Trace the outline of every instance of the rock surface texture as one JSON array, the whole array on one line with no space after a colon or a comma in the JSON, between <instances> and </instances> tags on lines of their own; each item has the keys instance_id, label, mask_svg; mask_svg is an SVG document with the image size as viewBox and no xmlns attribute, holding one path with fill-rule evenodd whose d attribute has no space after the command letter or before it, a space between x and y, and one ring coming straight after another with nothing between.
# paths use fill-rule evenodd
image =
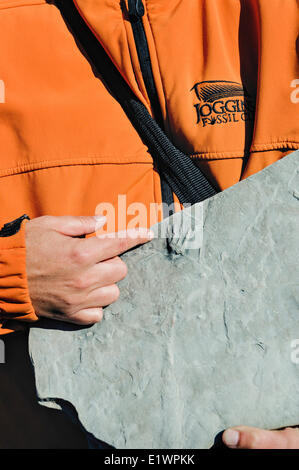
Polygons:
<instances>
[{"instance_id":1,"label":"rock surface texture","mask_svg":"<svg viewBox=\"0 0 299 470\"><path fill-rule=\"evenodd\" d=\"M299 338L299 299L299 152L295 152L266 169L207 201L202 205L204 226L202 248L188 248L184 242L193 211L189 209L171 218L168 240L160 238L123 256L130 272L121 285L121 299L106 309L104 322L90 328L80 329L52 322L37 325L30 331L30 352L34 366L39 400L47 406L58 406L67 402L73 405L84 428L98 439L118 448L209 448L220 431L231 425L243 424L271 428L299 424ZM198 218L196 228L199 234L202 226ZM173 228L178 228L177 238L172 235Z\"/></svg>"}]
</instances>

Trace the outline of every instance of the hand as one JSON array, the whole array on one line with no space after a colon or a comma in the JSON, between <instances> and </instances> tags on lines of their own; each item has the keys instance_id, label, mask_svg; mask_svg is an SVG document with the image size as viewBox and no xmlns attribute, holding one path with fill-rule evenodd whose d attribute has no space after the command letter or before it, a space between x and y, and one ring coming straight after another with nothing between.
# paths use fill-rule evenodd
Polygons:
<instances>
[{"instance_id":1,"label":"hand","mask_svg":"<svg viewBox=\"0 0 299 470\"><path fill-rule=\"evenodd\" d=\"M242 426L232 428L228 429L224 432L222 437L224 444L231 448L246 449L299 449L299 428L287 428L277 431L264 430L257 428Z\"/></svg>"},{"instance_id":2,"label":"hand","mask_svg":"<svg viewBox=\"0 0 299 470\"><path fill-rule=\"evenodd\" d=\"M50 318L82 325L88 325L101 321L103 314L102 308L116 301L119 296L119 289L115 283L126 277L127 269L125 263L117 256L129 249L150 240L152 236L148 230L144 229L127 231L126 236L118 237L97 237L81 238L87 234L93 233L106 223L105 218L64 216L60 217L44 216L26 222L26 267L30 297L37 316Z\"/></svg>"}]
</instances>

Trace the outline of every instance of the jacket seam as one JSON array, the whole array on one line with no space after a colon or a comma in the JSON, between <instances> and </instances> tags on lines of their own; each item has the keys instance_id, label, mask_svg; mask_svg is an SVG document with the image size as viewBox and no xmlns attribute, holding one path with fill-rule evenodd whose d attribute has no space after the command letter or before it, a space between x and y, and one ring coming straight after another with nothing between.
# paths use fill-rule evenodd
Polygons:
<instances>
[{"instance_id":1,"label":"jacket seam","mask_svg":"<svg viewBox=\"0 0 299 470\"><path fill-rule=\"evenodd\" d=\"M0 242L0 250L1 252L4 251L12 250L21 249L25 250L25 246L21 245L17 245L13 247L3 247L2 249L1 244ZM4 276L7 277L9 276Z\"/></svg>"},{"instance_id":2,"label":"jacket seam","mask_svg":"<svg viewBox=\"0 0 299 470\"><path fill-rule=\"evenodd\" d=\"M5 10L13 8L23 7L28 6L47 5L47 4L45 1L41 0L37 0L36 2L32 1L28 1L24 0L24 1L7 2L4 4L0 5L0 10Z\"/></svg>"},{"instance_id":3,"label":"jacket seam","mask_svg":"<svg viewBox=\"0 0 299 470\"><path fill-rule=\"evenodd\" d=\"M0 178L13 175L46 169L53 168L68 166L93 165L99 165L103 164L110 165L121 165L142 164L154 166L152 160L146 161L139 160L121 161L110 161L111 157L101 158L94 157L94 158L84 160L84 161L67 160L45 161L36 162L25 165L15 167L7 168L0 170Z\"/></svg>"},{"instance_id":4,"label":"jacket seam","mask_svg":"<svg viewBox=\"0 0 299 470\"><path fill-rule=\"evenodd\" d=\"M290 150L299 148L299 142L293 141L284 140L284 141L275 142L264 144L254 144L250 150L250 151L246 152L238 150L230 150L223 152L210 152L212 151L207 152L201 151L203 152L196 152L188 154L191 158L194 157L198 157L204 159L211 159L224 158L222 159L229 158L242 158L246 155L253 153L257 153L269 150L273 150L290 149Z\"/></svg>"},{"instance_id":5,"label":"jacket seam","mask_svg":"<svg viewBox=\"0 0 299 470\"><path fill-rule=\"evenodd\" d=\"M33 162L28 164L4 169L0 170L0 178L20 174L46 169L68 166L93 165L99 165L103 164L110 165L125 165L138 164L153 165L153 161L151 160L146 161L141 159L127 160L127 161L123 158L118 161L110 159L116 157L107 156L105 157L91 157L84 160L75 161L72 159L50 161L46 160L46 161ZM244 158L244 151L233 150L235 151L215 152L195 152L187 155L191 158L211 159L225 159ZM269 150L292 149L296 150L299 146L299 142L286 140L280 142L264 144L255 144L252 148L249 153L257 153Z\"/></svg>"}]
</instances>

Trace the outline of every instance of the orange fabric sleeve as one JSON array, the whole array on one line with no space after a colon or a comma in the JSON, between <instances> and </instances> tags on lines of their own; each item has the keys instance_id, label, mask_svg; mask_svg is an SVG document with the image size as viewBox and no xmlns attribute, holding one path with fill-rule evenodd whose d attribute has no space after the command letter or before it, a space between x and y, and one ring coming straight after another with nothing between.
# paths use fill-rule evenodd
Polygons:
<instances>
[{"instance_id":1,"label":"orange fabric sleeve","mask_svg":"<svg viewBox=\"0 0 299 470\"><path fill-rule=\"evenodd\" d=\"M27 221L24 220L18 233L12 236L0 238L0 335L6 334L21 328L14 326L9 326L10 320L20 320L26 322L30 322L38 320L30 299L27 282L26 265L25 227Z\"/></svg>"}]
</instances>

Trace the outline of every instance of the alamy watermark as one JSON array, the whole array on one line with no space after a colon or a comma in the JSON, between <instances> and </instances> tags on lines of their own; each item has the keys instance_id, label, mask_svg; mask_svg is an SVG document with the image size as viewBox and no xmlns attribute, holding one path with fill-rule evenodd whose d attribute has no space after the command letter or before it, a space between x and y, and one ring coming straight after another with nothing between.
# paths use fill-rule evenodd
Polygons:
<instances>
[{"instance_id":1,"label":"alamy watermark","mask_svg":"<svg viewBox=\"0 0 299 470\"><path fill-rule=\"evenodd\" d=\"M299 79L294 79L293 81L292 79L291 85L290 83L291 88L295 88L291 93L290 98L292 103L297 104L299 103Z\"/></svg>"},{"instance_id":2,"label":"alamy watermark","mask_svg":"<svg viewBox=\"0 0 299 470\"><path fill-rule=\"evenodd\" d=\"M293 339L291 342L290 346L292 350L291 353L291 360L293 364L299 364L299 339Z\"/></svg>"},{"instance_id":3,"label":"alamy watermark","mask_svg":"<svg viewBox=\"0 0 299 470\"><path fill-rule=\"evenodd\" d=\"M95 216L105 216L106 222L103 226L100 222L96 231L96 235L100 238L104 237L115 238L126 238L128 231L138 236L138 231L151 227L155 238L160 238L167 239L174 251L178 253L183 253L189 249L198 249L202 247L203 233L203 204L198 204L194 205L188 204L181 205L180 203L176 202L169 206L165 203L154 203L144 204L140 202L136 202L128 203L127 196L119 194L116 204L105 202L98 204L95 211ZM182 217L178 214L183 209L187 209ZM174 218L169 217L174 214Z\"/></svg>"},{"instance_id":4,"label":"alamy watermark","mask_svg":"<svg viewBox=\"0 0 299 470\"><path fill-rule=\"evenodd\" d=\"M3 80L0 80L0 103L5 103L5 85Z\"/></svg>"}]
</instances>

